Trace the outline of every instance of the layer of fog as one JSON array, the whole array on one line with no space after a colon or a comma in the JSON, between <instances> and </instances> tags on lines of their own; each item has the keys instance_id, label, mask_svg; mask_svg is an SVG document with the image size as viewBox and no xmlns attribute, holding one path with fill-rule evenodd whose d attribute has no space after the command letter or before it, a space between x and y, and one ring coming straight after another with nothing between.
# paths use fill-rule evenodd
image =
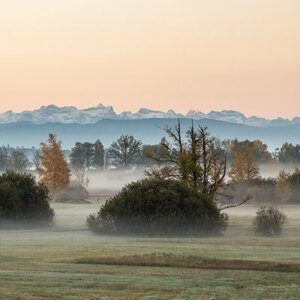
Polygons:
<instances>
[{"instance_id":1,"label":"layer of fog","mask_svg":"<svg viewBox=\"0 0 300 300\"><path fill-rule=\"evenodd\" d=\"M129 242L133 242L137 238L133 237L96 236L87 229L86 222L87 215L96 212L101 204L97 203L93 203L89 205L81 204L72 204L52 203L51 205L54 209L56 214L55 223L52 227L46 228L39 228L28 230L0 230L0 239L3 245L7 245L11 244L18 245L24 245L25 249L19 247L19 251L26 251L26 246L32 244L43 245L48 242L61 243L69 243L70 246L85 243L89 245L93 245L106 243L112 245L112 244L125 245ZM237 218L244 218L248 219L249 224L245 226L252 227L251 220L255 215L257 210L257 205L245 205L243 206L226 210L230 220ZM280 210L287 215L289 224L299 224L300 220L300 206L296 205L280 205ZM228 238L231 238L230 227L224 232L225 238L228 233ZM44 247L40 248L38 246L37 251L43 251ZM287 233L289 229L287 229L283 236ZM52 245L55 247L56 243Z\"/></svg>"},{"instance_id":2,"label":"layer of fog","mask_svg":"<svg viewBox=\"0 0 300 300\"><path fill-rule=\"evenodd\" d=\"M78 204L50 203L55 211L55 223L52 227L46 228L41 228L29 230L0 230L0 239L2 243L10 242L11 243L21 243L29 240L39 242L51 240L80 242L81 241L97 242L107 239L113 242L118 240L114 238L102 237L95 237L92 233L87 230L86 219L89 214L97 212L106 199L112 194L116 193L125 185L133 181L137 181L145 176L145 168L132 168L125 170L114 169L98 172L91 171L86 174L89 179L88 189L91 196L98 195L102 197L100 202L94 201L90 204ZM252 202L241 207L226 210L229 216L236 217L254 217L257 209L261 203ZM276 178L280 170L284 169L291 172L298 166L292 165L285 165L272 164L260 166L261 174L265 178L272 177ZM294 205L283 205L279 204L278 207L287 215L289 220L294 219L300 220L300 206ZM125 237L122 241L126 241Z\"/></svg>"},{"instance_id":3,"label":"layer of fog","mask_svg":"<svg viewBox=\"0 0 300 300\"><path fill-rule=\"evenodd\" d=\"M145 177L145 171L146 167L133 167L126 169L113 169L102 171L97 172L91 171L86 174L89 180L88 190L92 193L99 192L112 192L119 191L122 187L131 182L139 180ZM260 173L263 178L276 178L281 170L284 170L291 173L299 166L290 164L289 165L277 164L273 164L268 164L260 165Z\"/></svg>"},{"instance_id":4,"label":"layer of fog","mask_svg":"<svg viewBox=\"0 0 300 300\"><path fill-rule=\"evenodd\" d=\"M120 170L116 169L112 169L104 171L97 172L91 171L86 174L89 180L88 190L92 195L100 193L105 195L106 194L110 194L120 190L124 186L132 182L142 179L145 175L145 168L136 168L134 167L129 169L122 169Z\"/></svg>"},{"instance_id":5,"label":"layer of fog","mask_svg":"<svg viewBox=\"0 0 300 300\"><path fill-rule=\"evenodd\" d=\"M269 164L265 164L259 165L260 173L260 175L264 178L276 178L278 175L280 171L284 170L287 172L292 173L294 172L296 168L300 167L299 165L295 164L285 164L275 163L271 163Z\"/></svg>"}]
</instances>

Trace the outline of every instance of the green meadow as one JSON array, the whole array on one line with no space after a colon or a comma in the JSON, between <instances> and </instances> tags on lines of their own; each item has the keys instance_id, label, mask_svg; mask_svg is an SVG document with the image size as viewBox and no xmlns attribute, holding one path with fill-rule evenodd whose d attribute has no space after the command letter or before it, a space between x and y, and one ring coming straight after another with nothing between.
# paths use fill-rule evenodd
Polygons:
<instances>
[{"instance_id":1,"label":"green meadow","mask_svg":"<svg viewBox=\"0 0 300 300\"><path fill-rule=\"evenodd\" d=\"M56 214L56 223L53 227L30 230L0 230L0 299L300 299L300 207L288 205L279 208L289 217L281 237L275 238L258 237L253 231L252 220L257 208L249 205L227 211L230 217L229 227L223 236L199 238L180 238L134 237L96 236L88 231L85 223L87 215L97 210L102 202L95 201L91 204L53 204Z\"/></svg>"}]
</instances>

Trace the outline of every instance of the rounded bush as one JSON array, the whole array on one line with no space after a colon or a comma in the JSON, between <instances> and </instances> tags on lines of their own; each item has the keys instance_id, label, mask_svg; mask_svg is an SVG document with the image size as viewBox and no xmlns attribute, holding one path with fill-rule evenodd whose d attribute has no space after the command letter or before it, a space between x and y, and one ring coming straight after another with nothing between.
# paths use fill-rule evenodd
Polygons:
<instances>
[{"instance_id":1,"label":"rounded bush","mask_svg":"<svg viewBox=\"0 0 300 300\"><path fill-rule=\"evenodd\" d=\"M12 171L8 171L0 176L0 224L2 225L31 225L35 224L44 225L49 225L53 222L54 212L50 207L49 200L48 191L46 187L37 184L33 176L28 174L18 173Z\"/></svg>"},{"instance_id":2,"label":"rounded bush","mask_svg":"<svg viewBox=\"0 0 300 300\"><path fill-rule=\"evenodd\" d=\"M179 234L196 235L217 233L226 228L227 220L227 215L221 214L212 199L208 196L200 193L178 181L172 180L145 179L140 181L132 183L124 187L118 194L106 201L104 205L97 214L90 215L87 220L88 227L95 232L121 234L135 234L168 235Z\"/></svg>"},{"instance_id":3,"label":"rounded bush","mask_svg":"<svg viewBox=\"0 0 300 300\"><path fill-rule=\"evenodd\" d=\"M259 234L267 236L277 236L281 234L283 225L286 221L286 217L283 213L278 210L271 207L267 208L266 207L262 207L257 211L256 216L253 221L255 228L256 232Z\"/></svg>"}]
</instances>

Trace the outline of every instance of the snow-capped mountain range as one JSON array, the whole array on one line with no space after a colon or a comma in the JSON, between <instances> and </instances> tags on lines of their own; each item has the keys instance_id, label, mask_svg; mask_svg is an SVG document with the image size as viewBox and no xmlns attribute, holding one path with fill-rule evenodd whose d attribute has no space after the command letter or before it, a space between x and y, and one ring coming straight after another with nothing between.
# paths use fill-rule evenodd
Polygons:
<instances>
[{"instance_id":1,"label":"snow-capped mountain range","mask_svg":"<svg viewBox=\"0 0 300 300\"><path fill-rule=\"evenodd\" d=\"M247 117L243 114L237 111L230 110L212 111L206 114L200 111L195 110L191 110L185 115L176 112L172 110L166 112L147 109L148 108L142 108L137 112L126 111L119 114L115 112L112 106L105 106L100 104L97 106L84 109L79 109L73 106L59 107L55 105L42 106L41 108L31 111L25 111L18 113L11 111L0 113L0 124L7 124L23 122L29 122L35 124L55 123L70 124L93 124L104 119L136 120L147 119L197 119L195 120L206 119L215 120L247 125L252 126L260 126L264 127L275 126L286 126L294 124L300 124L300 117L296 117L291 120L282 118L272 119L267 119L255 116Z\"/></svg>"}]
</instances>

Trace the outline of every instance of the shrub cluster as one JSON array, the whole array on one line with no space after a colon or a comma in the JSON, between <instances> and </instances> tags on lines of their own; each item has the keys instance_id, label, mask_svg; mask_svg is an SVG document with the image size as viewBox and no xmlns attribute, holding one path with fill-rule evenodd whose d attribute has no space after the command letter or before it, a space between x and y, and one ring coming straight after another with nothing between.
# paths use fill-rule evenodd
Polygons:
<instances>
[{"instance_id":1,"label":"shrub cluster","mask_svg":"<svg viewBox=\"0 0 300 300\"><path fill-rule=\"evenodd\" d=\"M50 208L49 201L48 190L43 186L37 184L33 176L24 173L17 173L12 171L8 171L0 176L0 220L1 224L14 222L14 224L18 224L27 225L31 224L48 225L52 223L54 215L54 211Z\"/></svg>"},{"instance_id":2,"label":"shrub cluster","mask_svg":"<svg viewBox=\"0 0 300 300\"><path fill-rule=\"evenodd\" d=\"M87 200L89 196L89 194L86 188L82 186L81 186L79 182L73 182L75 181L69 183L71 184L65 189L56 195L55 200L56 202L67 203L89 203Z\"/></svg>"},{"instance_id":3,"label":"shrub cluster","mask_svg":"<svg viewBox=\"0 0 300 300\"><path fill-rule=\"evenodd\" d=\"M259 234L267 236L277 236L281 234L282 228L287 219L285 215L281 212L278 210L271 207L267 208L265 207L261 207L257 212L255 219L253 221L256 231Z\"/></svg>"},{"instance_id":4,"label":"shrub cluster","mask_svg":"<svg viewBox=\"0 0 300 300\"><path fill-rule=\"evenodd\" d=\"M176 234L199 235L217 233L226 228L227 222L227 215L221 214L213 200L208 196L200 193L178 181L172 180L144 179L125 186L120 193L109 199L97 214L90 215L87 220L88 227L95 232L121 234L171 235Z\"/></svg>"}]
</instances>

